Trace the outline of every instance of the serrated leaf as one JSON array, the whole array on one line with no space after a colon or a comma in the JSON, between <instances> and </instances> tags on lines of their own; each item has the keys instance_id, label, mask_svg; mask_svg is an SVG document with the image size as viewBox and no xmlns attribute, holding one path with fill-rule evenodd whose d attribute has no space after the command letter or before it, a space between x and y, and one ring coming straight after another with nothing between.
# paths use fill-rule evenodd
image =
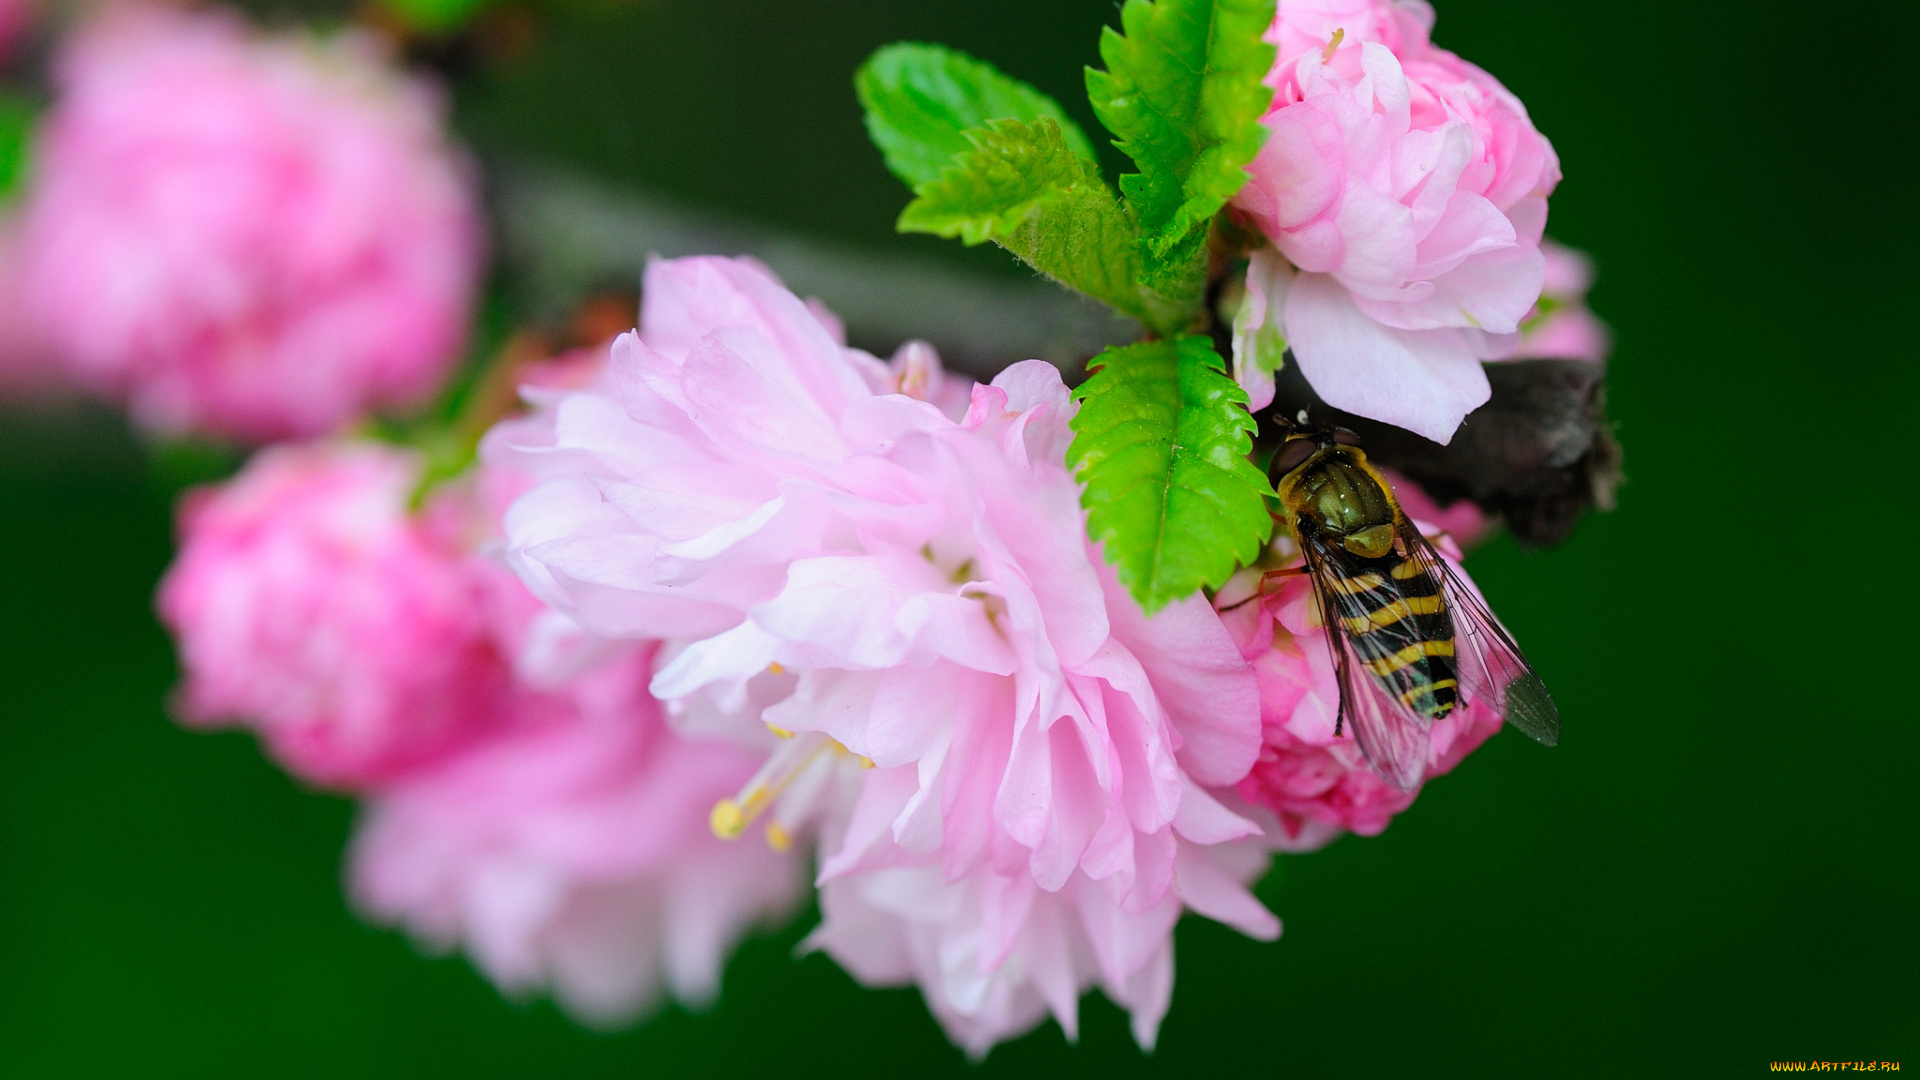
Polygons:
<instances>
[{"instance_id":1,"label":"serrated leaf","mask_svg":"<svg viewBox=\"0 0 1920 1080\"><path fill-rule=\"evenodd\" d=\"M1164 336L1171 336L1194 329L1193 320L1201 313L1207 286L1208 254L1208 232L1205 228L1196 230L1160 256L1154 256L1143 241L1136 240L1140 266L1136 279L1144 291L1163 299L1168 312L1164 325L1155 327Z\"/></svg>"},{"instance_id":2,"label":"serrated leaf","mask_svg":"<svg viewBox=\"0 0 1920 1080\"><path fill-rule=\"evenodd\" d=\"M1106 350L1092 362L1094 373L1074 394L1082 405L1071 425L1076 434L1066 459L1083 486L1082 504L1088 511L1088 534L1101 545L1123 584L1148 614L1203 587L1219 587L1239 566L1253 562L1273 527L1263 499L1272 492L1264 476L1248 459L1255 422L1246 409L1247 394L1224 373L1224 364L1207 338L1191 334L1174 341L1149 342Z\"/></svg>"},{"instance_id":3,"label":"serrated leaf","mask_svg":"<svg viewBox=\"0 0 1920 1080\"><path fill-rule=\"evenodd\" d=\"M940 178L955 156L973 149L964 133L998 119L1014 119L1030 123L1044 116L1056 122L1071 152L1090 162L1097 160L1092 143L1056 101L1027 84L1002 73L988 63L938 44L900 43L878 49L855 75L855 90L864 108L867 131L883 154L890 170L912 187Z\"/></svg>"},{"instance_id":4,"label":"serrated leaf","mask_svg":"<svg viewBox=\"0 0 1920 1080\"><path fill-rule=\"evenodd\" d=\"M959 238L971 246L991 239L1004 246L1045 275L1111 305L1165 334L1182 329L1192 296L1165 296L1141 284L1142 267L1133 224L1095 165L1073 152L1056 122L1043 116L1032 123L1001 119L965 133L971 150L955 158L940 178L916 186L916 199L901 213L898 229Z\"/></svg>"},{"instance_id":5,"label":"serrated leaf","mask_svg":"<svg viewBox=\"0 0 1920 1080\"><path fill-rule=\"evenodd\" d=\"M1122 177L1119 185L1139 219L1142 235L1152 257L1163 258L1218 212L1246 182L1245 170L1267 135L1259 121L1271 102L1271 91L1261 82L1271 67L1276 51L1261 39L1274 18L1275 0L1128 0L1122 10L1123 33L1105 29L1099 49L1107 70L1087 70L1087 86L1094 110L1141 171Z\"/></svg>"}]
</instances>

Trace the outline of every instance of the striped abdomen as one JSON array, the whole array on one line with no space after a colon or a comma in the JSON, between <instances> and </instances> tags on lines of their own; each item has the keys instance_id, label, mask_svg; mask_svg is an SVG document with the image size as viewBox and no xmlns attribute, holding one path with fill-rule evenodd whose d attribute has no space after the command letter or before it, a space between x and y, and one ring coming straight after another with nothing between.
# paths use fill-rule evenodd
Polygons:
<instances>
[{"instance_id":1,"label":"striped abdomen","mask_svg":"<svg viewBox=\"0 0 1920 1080\"><path fill-rule=\"evenodd\" d=\"M1414 560L1390 556L1361 561L1356 572L1329 583L1340 595L1336 607L1355 654L1387 692L1430 720L1440 720L1452 712L1458 701L1454 625L1443 599L1438 577Z\"/></svg>"}]
</instances>

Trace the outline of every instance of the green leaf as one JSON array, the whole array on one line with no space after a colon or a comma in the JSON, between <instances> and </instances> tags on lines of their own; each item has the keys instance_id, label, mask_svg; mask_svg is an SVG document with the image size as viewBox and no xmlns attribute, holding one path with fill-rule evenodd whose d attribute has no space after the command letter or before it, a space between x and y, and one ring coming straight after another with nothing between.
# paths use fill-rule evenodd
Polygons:
<instances>
[{"instance_id":1,"label":"green leaf","mask_svg":"<svg viewBox=\"0 0 1920 1080\"><path fill-rule=\"evenodd\" d=\"M1033 122L1043 116L1055 121L1072 153L1090 162L1097 160L1092 143L1054 100L1027 84L1003 74L988 63L936 44L901 43L880 48L855 75L855 89L865 111L865 122L872 140L882 151L889 169L912 187L938 179L955 156L973 149L964 132L1003 118Z\"/></svg>"},{"instance_id":2,"label":"green leaf","mask_svg":"<svg viewBox=\"0 0 1920 1080\"><path fill-rule=\"evenodd\" d=\"M493 0L386 0L387 6L409 27L432 34L445 34L457 30L490 4Z\"/></svg>"},{"instance_id":3,"label":"green leaf","mask_svg":"<svg viewBox=\"0 0 1920 1080\"><path fill-rule=\"evenodd\" d=\"M1151 256L1163 259L1209 221L1246 182L1245 167L1261 147L1267 133L1259 121L1271 103L1271 91L1262 84L1276 53L1261 37L1274 19L1275 0L1127 0L1121 14L1124 35L1109 27L1103 32L1100 51L1108 70L1087 70L1088 93L1095 111L1141 171L1122 177L1119 185L1137 216Z\"/></svg>"},{"instance_id":4,"label":"green leaf","mask_svg":"<svg viewBox=\"0 0 1920 1080\"><path fill-rule=\"evenodd\" d=\"M1066 459L1082 484L1090 537L1103 544L1106 558L1117 566L1121 581L1148 614L1203 587L1219 587L1238 567L1255 561L1274 524L1263 501L1272 492L1264 476L1248 459L1255 422L1246 410L1247 394L1223 372L1223 362L1205 337L1190 334L1175 341L1149 342L1107 350L1092 362L1094 373L1074 394L1083 404L1071 425L1076 434Z\"/></svg>"},{"instance_id":5,"label":"green leaf","mask_svg":"<svg viewBox=\"0 0 1920 1080\"><path fill-rule=\"evenodd\" d=\"M9 198L24 179L35 118L33 107L25 99L13 94L0 93L0 202Z\"/></svg>"},{"instance_id":6,"label":"green leaf","mask_svg":"<svg viewBox=\"0 0 1920 1080\"><path fill-rule=\"evenodd\" d=\"M1141 284L1143 271L1133 223L1093 164L1073 151L1055 120L1042 117L1029 124L1013 119L996 120L965 133L969 147L937 179L920 184L898 222L899 230L959 238L971 246L991 239L1004 246L1045 275L1107 303L1164 334L1182 330L1197 296L1166 295Z\"/></svg>"}]
</instances>

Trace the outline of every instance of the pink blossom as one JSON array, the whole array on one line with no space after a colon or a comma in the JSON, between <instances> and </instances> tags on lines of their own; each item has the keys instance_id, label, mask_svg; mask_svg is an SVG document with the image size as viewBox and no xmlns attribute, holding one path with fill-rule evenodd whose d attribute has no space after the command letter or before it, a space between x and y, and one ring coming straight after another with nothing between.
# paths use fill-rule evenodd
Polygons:
<instances>
[{"instance_id":1,"label":"pink blossom","mask_svg":"<svg viewBox=\"0 0 1920 1080\"><path fill-rule=\"evenodd\" d=\"M1281 0L1265 40L1276 47L1275 72L1288 69L1308 53L1323 52L1337 34L1342 43L1368 41L1381 43L1397 55L1405 55L1426 45L1434 20L1433 9L1422 0Z\"/></svg>"},{"instance_id":2,"label":"pink blossom","mask_svg":"<svg viewBox=\"0 0 1920 1080\"><path fill-rule=\"evenodd\" d=\"M1261 568L1240 571L1215 597L1244 655L1259 674L1263 742L1258 762L1236 788L1248 802L1272 812L1278 820L1276 847L1297 852L1316 850L1347 830L1365 836L1377 835L1416 799L1420 789L1404 790L1377 774L1364 757L1350 728L1335 736L1340 693L1326 631L1316 612L1309 583L1302 577L1285 578L1262 599L1242 604L1260 588ZM1484 702L1474 702L1435 723L1430 734L1430 758L1424 776L1428 780L1447 773L1503 725L1503 717ZM1465 580L1452 539L1441 537L1435 546ZM1277 542L1276 551L1290 550L1290 539ZM1438 536L1429 523L1420 522L1423 533Z\"/></svg>"},{"instance_id":3,"label":"pink blossom","mask_svg":"<svg viewBox=\"0 0 1920 1080\"><path fill-rule=\"evenodd\" d=\"M159 612L175 636L185 677L179 700L184 719L196 725L243 724L257 730L277 760L298 776L325 785L362 786L386 780L496 722L510 676L490 629L489 599L501 574L471 558L472 544L442 501L428 516L411 516L407 504L420 470L412 455L373 443L276 447L260 453L236 479L217 489L194 492L181 505L181 550L159 589Z\"/></svg>"},{"instance_id":4,"label":"pink blossom","mask_svg":"<svg viewBox=\"0 0 1920 1080\"><path fill-rule=\"evenodd\" d=\"M139 423L162 432L200 431L254 441L332 432L369 408L404 409L429 397L457 359L479 263L481 233L469 168L441 134L442 102L429 86L402 78L382 64L369 38L253 37L235 16L116 12L77 34L57 61L57 96L38 141L25 212L30 311L61 361L82 384L129 402Z\"/></svg>"},{"instance_id":5,"label":"pink blossom","mask_svg":"<svg viewBox=\"0 0 1920 1080\"><path fill-rule=\"evenodd\" d=\"M1468 549L1476 546L1490 534L1495 525L1474 501L1464 497L1458 498L1443 507L1418 484L1390 469L1382 469L1402 510L1409 518L1423 523L1430 535L1444 534L1461 549Z\"/></svg>"},{"instance_id":6,"label":"pink blossom","mask_svg":"<svg viewBox=\"0 0 1920 1080\"><path fill-rule=\"evenodd\" d=\"M0 0L0 62L7 61L12 51L13 47L31 23L34 5L32 0Z\"/></svg>"},{"instance_id":7,"label":"pink blossom","mask_svg":"<svg viewBox=\"0 0 1920 1080\"><path fill-rule=\"evenodd\" d=\"M647 688L653 649L630 646L543 694L520 690L512 725L400 780L374 797L353 846L349 875L356 902L373 920L401 924L436 952L463 946L483 973L507 994L548 989L571 1014L590 1025L613 1026L633 1019L656 1006L662 988L694 1007L712 1002L726 956L753 925L789 916L807 886L801 854L721 841L708 828L708 809L754 772L755 756L728 743L688 741L669 732Z\"/></svg>"},{"instance_id":8,"label":"pink blossom","mask_svg":"<svg viewBox=\"0 0 1920 1080\"><path fill-rule=\"evenodd\" d=\"M26 274L21 258L18 223L12 217L0 215L0 396L35 396L54 387L60 381L32 327L24 306Z\"/></svg>"},{"instance_id":9,"label":"pink blossom","mask_svg":"<svg viewBox=\"0 0 1920 1080\"><path fill-rule=\"evenodd\" d=\"M1541 249L1546 261L1545 283L1540 302L1522 325L1520 345L1514 357L1582 360L1597 363L1605 360L1611 350L1611 334L1606 325L1587 306L1586 295L1591 287L1594 272L1591 258L1583 253L1548 240L1543 242Z\"/></svg>"},{"instance_id":10,"label":"pink blossom","mask_svg":"<svg viewBox=\"0 0 1920 1080\"><path fill-rule=\"evenodd\" d=\"M1173 854L1172 885L1153 903L1144 903L1118 880L1077 873L1057 890L1045 890L1027 873L981 866L954 880L922 860L824 878L820 892L823 921L804 945L826 951L867 986L920 985L933 1013L955 1042L975 1058L1053 1016L1069 1040L1078 1038L1078 998L1094 985L1129 1012L1135 1039L1150 1050L1171 1000L1174 972L1171 931L1183 911L1196 911L1265 941L1278 936L1280 924L1245 888L1267 868L1269 842L1198 845L1182 837Z\"/></svg>"},{"instance_id":11,"label":"pink blossom","mask_svg":"<svg viewBox=\"0 0 1920 1080\"><path fill-rule=\"evenodd\" d=\"M1304 375L1328 404L1447 442L1465 414L1487 400L1489 388L1478 361L1511 355L1521 323L1540 294L1545 266L1539 247L1549 196L1561 174L1552 146L1533 127L1522 104L1490 75L1427 41L1433 13L1417 0L1281 4L1269 37L1281 50L1270 78L1276 97L1264 121L1271 132L1235 204L1275 245L1256 254L1248 283L1260 321L1275 317ZM1257 409L1271 399L1271 381L1242 369Z\"/></svg>"},{"instance_id":12,"label":"pink blossom","mask_svg":"<svg viewBox=\"0 0 1920 1080\"><path fill-rule=\"evenodd\" d=\"M1034 360L972 390L966 414L933 403L953 398L930 350L906 350L890 365L844 346L822 319L753 262L702 258L654 264L646 278L641 331L615 342L610 378L491 435L486 457L544 477L505 517L510 559L537 593L596 635L666 639L653 687L682 730L760 738L763 723L790 737L736 797L716 806L715 826L734 834L762 815L775 839L808 830L822 851L828 918L814 941L864 980L919 981L950 1034L976 1052L1053 1014L1071 1030L1078 993L1097 982L1134 1014L1136 1036L1150 1045L1171 991L1170 925L1184 905L1268 938L1279 925L1243 887L1263 862L1257 826L1216 795L1245 776L1259 752L1257 682L1220 620L1199 596L1146 618L1086 541L1076 485L1063 463L1073 405L1057 371Z\"/></svg>"}]
</instances>

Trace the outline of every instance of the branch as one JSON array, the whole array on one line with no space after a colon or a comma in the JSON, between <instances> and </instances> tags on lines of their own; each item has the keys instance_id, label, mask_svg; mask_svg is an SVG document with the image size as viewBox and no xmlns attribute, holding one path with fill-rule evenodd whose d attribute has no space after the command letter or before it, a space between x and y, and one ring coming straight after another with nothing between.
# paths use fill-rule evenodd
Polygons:
<instances>
[{"instance_id":1,"label":"branch","mask_svg":"<svg viewBox=\"0 0 1920 1080\"><path fill-rule=\"evenodd\" d=\"M1048 281L995 279L958 270L934 260L864 250L677 205L560 170L494 161L492 193L509 273L529 313L538 320L560 321L584 298L607 289L634 292L649 255L749 254L768 264L798 295L818 297L844 321L851 343L884 356L904 341L918 337L935 345L950 368L984 380L1016 361L1038 357L1054 364L1076 382L1087 360L1109 346L1135 341L1139 326Z\"/></svg>"}]
</instances>

